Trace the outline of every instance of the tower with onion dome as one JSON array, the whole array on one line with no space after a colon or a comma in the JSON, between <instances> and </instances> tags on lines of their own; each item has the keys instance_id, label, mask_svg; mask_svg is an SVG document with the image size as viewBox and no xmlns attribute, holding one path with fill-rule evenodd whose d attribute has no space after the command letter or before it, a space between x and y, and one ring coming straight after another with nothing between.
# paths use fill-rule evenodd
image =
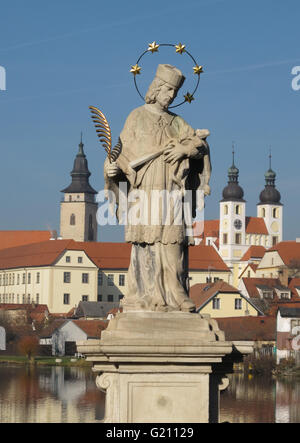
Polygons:
<instances>
[{"instance_id":1,"label":"tower with onion dome","mask_svg":"<svg viewBox=\"0 0 300 443\"><path fill-rule=\"evenodd\" d=\"M264 218L265 223L269 233L269 244L266 246L270 247L282 241L283 235L283 206L281 202L281 194L276 188L275 182L276 178L276 173L272 169L272 156L270 152L269 159L269 168L265 175L265 187L261 193L259 197L260 201L257 205L257 216Z\"/></svg>"},{"instance_id":2,"label":"tower with onion dome","mask_svg":"<svg viewBox=\"0 0 300 443\"><path fill-rule=\"evenodd\" d=\"M232 263L239 261L248 247L246 244L246 225L246 203L244 199L244 192L242 188L239 184L239 170L235 164L235 158L234 145L232 153L233 159L232 165L228 170L228 184L223 190L223 198L220 202L220 207L219 250L220 254L229 267L232 267Z\"/></svg>"}]
</instances>

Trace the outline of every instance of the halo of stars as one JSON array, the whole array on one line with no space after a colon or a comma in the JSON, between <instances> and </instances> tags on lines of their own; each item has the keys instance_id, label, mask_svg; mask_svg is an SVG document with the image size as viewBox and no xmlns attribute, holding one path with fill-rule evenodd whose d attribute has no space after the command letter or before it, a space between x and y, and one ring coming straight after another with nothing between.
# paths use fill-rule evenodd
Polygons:
<instances>
[{"instance_id":1,"label":"halo of stars","mask_svg":"<svg viewBox=\"0 0 300 443\"><path fill-rule=\"evenodd\" d=\"M135 87L140 97L145 101L144 97L143 97L138 88L136 80L137 75L141 75L142 68L139 64L140 60L147 54L150 53L154 54L154 53L158 52L160 47L170 47L175 48L175 52L180 55L185 54L189 56L192 60L195 65L193 68L193 72L197 77L196 86L191 94L188 90L186 93L183 101L176 105L171 106L168 108L174 108L180 106L185 103L190 103L195 100L194 95L199 85L200 80L200 76L203 72L203 66L199 65L191 54L187 50L185 44L179 43L177 45L173 44L159 44L155 41L148 44L148 48L140 55L135 65L132 65L130 71L133 75Z\"/></svg>"}]
</instances>

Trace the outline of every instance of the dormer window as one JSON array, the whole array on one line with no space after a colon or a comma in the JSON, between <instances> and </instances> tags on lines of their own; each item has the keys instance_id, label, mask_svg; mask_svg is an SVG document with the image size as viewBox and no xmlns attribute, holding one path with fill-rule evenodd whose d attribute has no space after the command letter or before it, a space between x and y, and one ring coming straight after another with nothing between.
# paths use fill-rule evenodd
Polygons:
<instances>
[{"instance_id":1,"label":"dormer window","mask_svg":"<svg viewBox=\"0 0 300 443\"><path fill-rule=\"evenodd\" d=\"M263 291L262 296L263 294L263 298L270 299L274 298L273 297L273 291Z\"/></svg>"},{"instance_id":2,"label":"dormer window","mask_svg":"<svg viewBox=\"0 0 300 443\"><path fill-rule=\"evenodd\" d=\"M290 293L288 292L281 292L280 294L280 298L283 299L289 299L290 297Z\"/></svg>"}]
</instances>

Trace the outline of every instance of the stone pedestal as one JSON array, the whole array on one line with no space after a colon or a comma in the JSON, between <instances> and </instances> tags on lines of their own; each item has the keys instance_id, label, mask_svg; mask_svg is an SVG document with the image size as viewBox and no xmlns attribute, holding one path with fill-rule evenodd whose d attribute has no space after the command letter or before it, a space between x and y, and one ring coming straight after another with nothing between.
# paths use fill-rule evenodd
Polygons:
<instances>
[{"instance_id":1,"label":"stone pedestal","mask_svg":"<svg viewBox=\"0 0 300 443\"><path fill-rule=\"evenodd\" d=\"M99 374L96 380L98 388L106 391L106 407L105 422L122 423L193 423L218 422L219 389L226 386L225 374L231 371L233 362L239 360L243 354L252 353L252 343L245 343L242 349L239 344L225 341L223 332L219 329L216 321L195 314L179 312L172 313L150 312L141 311L121 313L111 320L107 329L103 331L101 340L91 340L77 343L78 351L86 355L88 360L93 362L93 371Z\"/></svg>"}]
</instances>

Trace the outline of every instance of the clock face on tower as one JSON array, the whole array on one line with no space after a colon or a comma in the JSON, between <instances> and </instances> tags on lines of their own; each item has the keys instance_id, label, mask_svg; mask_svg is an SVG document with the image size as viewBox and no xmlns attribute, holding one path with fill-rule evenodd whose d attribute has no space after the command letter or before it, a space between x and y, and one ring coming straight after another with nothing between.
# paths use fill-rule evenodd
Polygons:
<instances>
[{"instance_id":1,"label":"clock face on tower","mask_svg":"<svg viewBox=\"0 0 300 443\"><path fill-rule=\"evenodd\" d=\"M237 218L234 222L234 227L239 230L242 228L242 221L238 219Z\"/></svg>"}]
</instances>

